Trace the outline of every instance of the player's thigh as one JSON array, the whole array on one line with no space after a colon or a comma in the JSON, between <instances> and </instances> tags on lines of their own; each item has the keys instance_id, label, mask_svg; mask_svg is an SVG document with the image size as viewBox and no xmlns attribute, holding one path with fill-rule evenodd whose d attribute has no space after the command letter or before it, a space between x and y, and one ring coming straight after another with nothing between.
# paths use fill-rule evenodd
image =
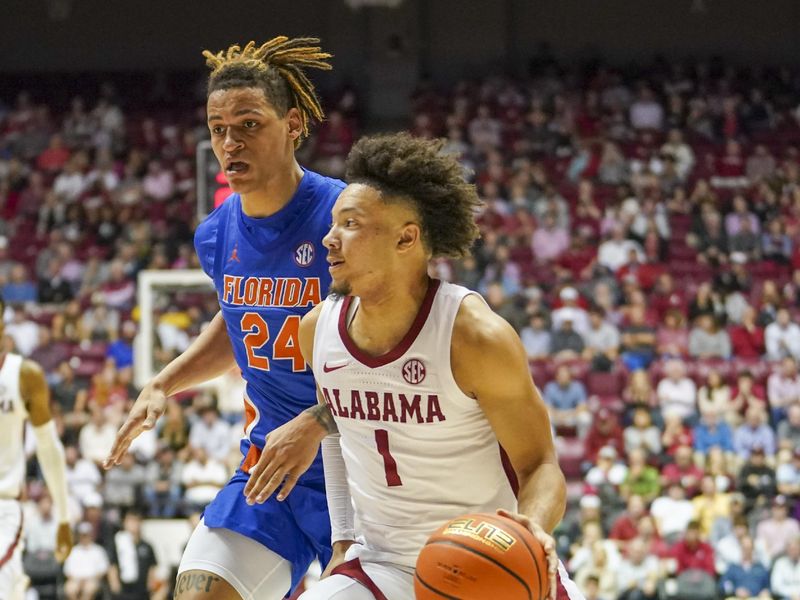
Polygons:
<instances>
[{"instance_id":1,"label":"player's thigh","mask_svg":"<svg viewBox=\"0 0 800 600\"><path fill-rule=\"evenodd\" d=\"M356 564L353 568L361 570L367 577L369 584L379 592L374 593L362 582L346 574L335 574L323 580L301 595L300 600L377 600L383 598L390 600L414 600L413 579L412 575L402 570L389 565L365 562Z\"/></svg>"},{"instance_id":2,"label":"player's thigh","mask_svg":"<svg viewBox=\"0 0 800 600\"><path fill-rule=\"evenodd\" d=\"M28 585L28 581L22 566L21 552L17 548L10 558L0 569L0 599L23 600Z\"/></svg>"},{"instance_id":3,"label":"player's thigh","mask_svg":"<svg viewBox=\"0 0 800 600\"><path fill-rule=\"evenodd\" d=\"M291 566L289 562L261 544L243 535L224 528L208 528L202 519L188 541L179 568L175 591L175 600L282 600L291 588Z\"/></svg>"}]
</instances>

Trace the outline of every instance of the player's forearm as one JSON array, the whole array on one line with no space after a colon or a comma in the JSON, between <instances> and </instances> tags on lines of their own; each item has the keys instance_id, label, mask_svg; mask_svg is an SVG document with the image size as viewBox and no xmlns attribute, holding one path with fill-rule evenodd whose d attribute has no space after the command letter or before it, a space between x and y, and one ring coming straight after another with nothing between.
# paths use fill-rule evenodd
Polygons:
<instances>
[{"instance_id":1,"label":"player's forearm","mask_svg":"<svg viewBox=\"0 0 800 600\"><path fill-rule=\"evenodd\" d=\"M41 426L33 427L37 444L36 452L38 461L56 510L56 515L59 523L68 522L68 492L66 478L66 466L63 446L57 434L54 422L51 420Z\"/></svg>"},{"instance_id":2,"label":"player's forearm","mask_svg":"<svg viewBox=\"0 0 800 600\"><path fill-rule=\"evenodd\" d=\"M223 374L235 366L235 359L222 315L220 311L212 320L208 327L195 339L186 351L172 361L152 380L151 385L161 390L168 396L193 387Z\"/></svg>"},{"instance_id":3,"label":"player's forearm","mask_svg":"<svg viewBox=\"0 0 800 600\"><path fill-rule=\"evenodd\" d=\"M564 476L557 463L543 463L528 475L520 477L520 488L518 500L519 506L519 511L541 526L546 532L551 533L563 517L566 506L566 484Z\"/></svg>"}]
</instances>

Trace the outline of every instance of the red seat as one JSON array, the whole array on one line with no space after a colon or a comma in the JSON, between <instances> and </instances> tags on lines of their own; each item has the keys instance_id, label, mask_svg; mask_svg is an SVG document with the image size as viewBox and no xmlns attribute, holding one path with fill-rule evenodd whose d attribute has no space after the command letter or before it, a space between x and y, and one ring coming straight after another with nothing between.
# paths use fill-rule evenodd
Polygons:
<instances>
[{"instance_id":1,"label":"red seat","mask_svg":"<svg viewBox=\"0 0 800 600\"><path fill-rule=\"evenodd\" d=\"M604 396L618 396L622 389L622 383L618 373L611 373L593 372L588 374L587 381L587 390L589 394Z\"/></svg>"}]
</instances>

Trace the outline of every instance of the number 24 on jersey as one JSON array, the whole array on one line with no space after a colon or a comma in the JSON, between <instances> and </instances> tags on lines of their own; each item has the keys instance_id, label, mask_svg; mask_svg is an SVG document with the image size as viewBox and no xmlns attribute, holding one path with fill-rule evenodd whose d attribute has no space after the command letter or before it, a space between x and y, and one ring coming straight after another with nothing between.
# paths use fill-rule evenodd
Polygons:
<instances>
[{"instance_id":1,"label":"number 24 on jersey","mask_svg":"<svg viewBox=\"0 0 800 600\"><path fill-rule=\"evenodd\" d=\"M270 358L257 353L270 339L270 331L267 323L258 312L247 312L241 318L241 329L244 334L243 340L247 355L248 367L265 371L270 371ZM290 315L285 320L272 345L272 360L292 360L292 372L303 372L306 367L299 345L299 328L301 317L297 315Z\"/></svg>"}]
</instances>

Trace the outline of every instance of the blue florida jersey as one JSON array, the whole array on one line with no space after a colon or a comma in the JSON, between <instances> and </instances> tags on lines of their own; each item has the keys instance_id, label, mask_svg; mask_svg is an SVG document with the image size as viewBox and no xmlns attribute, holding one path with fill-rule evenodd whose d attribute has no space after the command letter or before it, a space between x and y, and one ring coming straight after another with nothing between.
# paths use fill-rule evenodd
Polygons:
<instances>
[{"instance_id":1,"label":"blue florida jersey","mask_svg":"<svg viewBox=\"0 0 800 600\"><path fill-rule=\"evenodd\" d=\"M203 269L213 280L236 360L246 382L245 414L246 428L241 448L244 456L242 470L246 472L255 464L267 434L316 403L315 385L312 373L303 360L298 341L300 319L326 296L330 282L325 249L320 242L329 229L333 205L345 183L306 170L294 195L279 212L264 218L251 218L244 214L240 195L232 195L200 224L195 235L195 247ZM316 463L304 477L322 478L321 460Z\"/></svg>"}]
</instances>

